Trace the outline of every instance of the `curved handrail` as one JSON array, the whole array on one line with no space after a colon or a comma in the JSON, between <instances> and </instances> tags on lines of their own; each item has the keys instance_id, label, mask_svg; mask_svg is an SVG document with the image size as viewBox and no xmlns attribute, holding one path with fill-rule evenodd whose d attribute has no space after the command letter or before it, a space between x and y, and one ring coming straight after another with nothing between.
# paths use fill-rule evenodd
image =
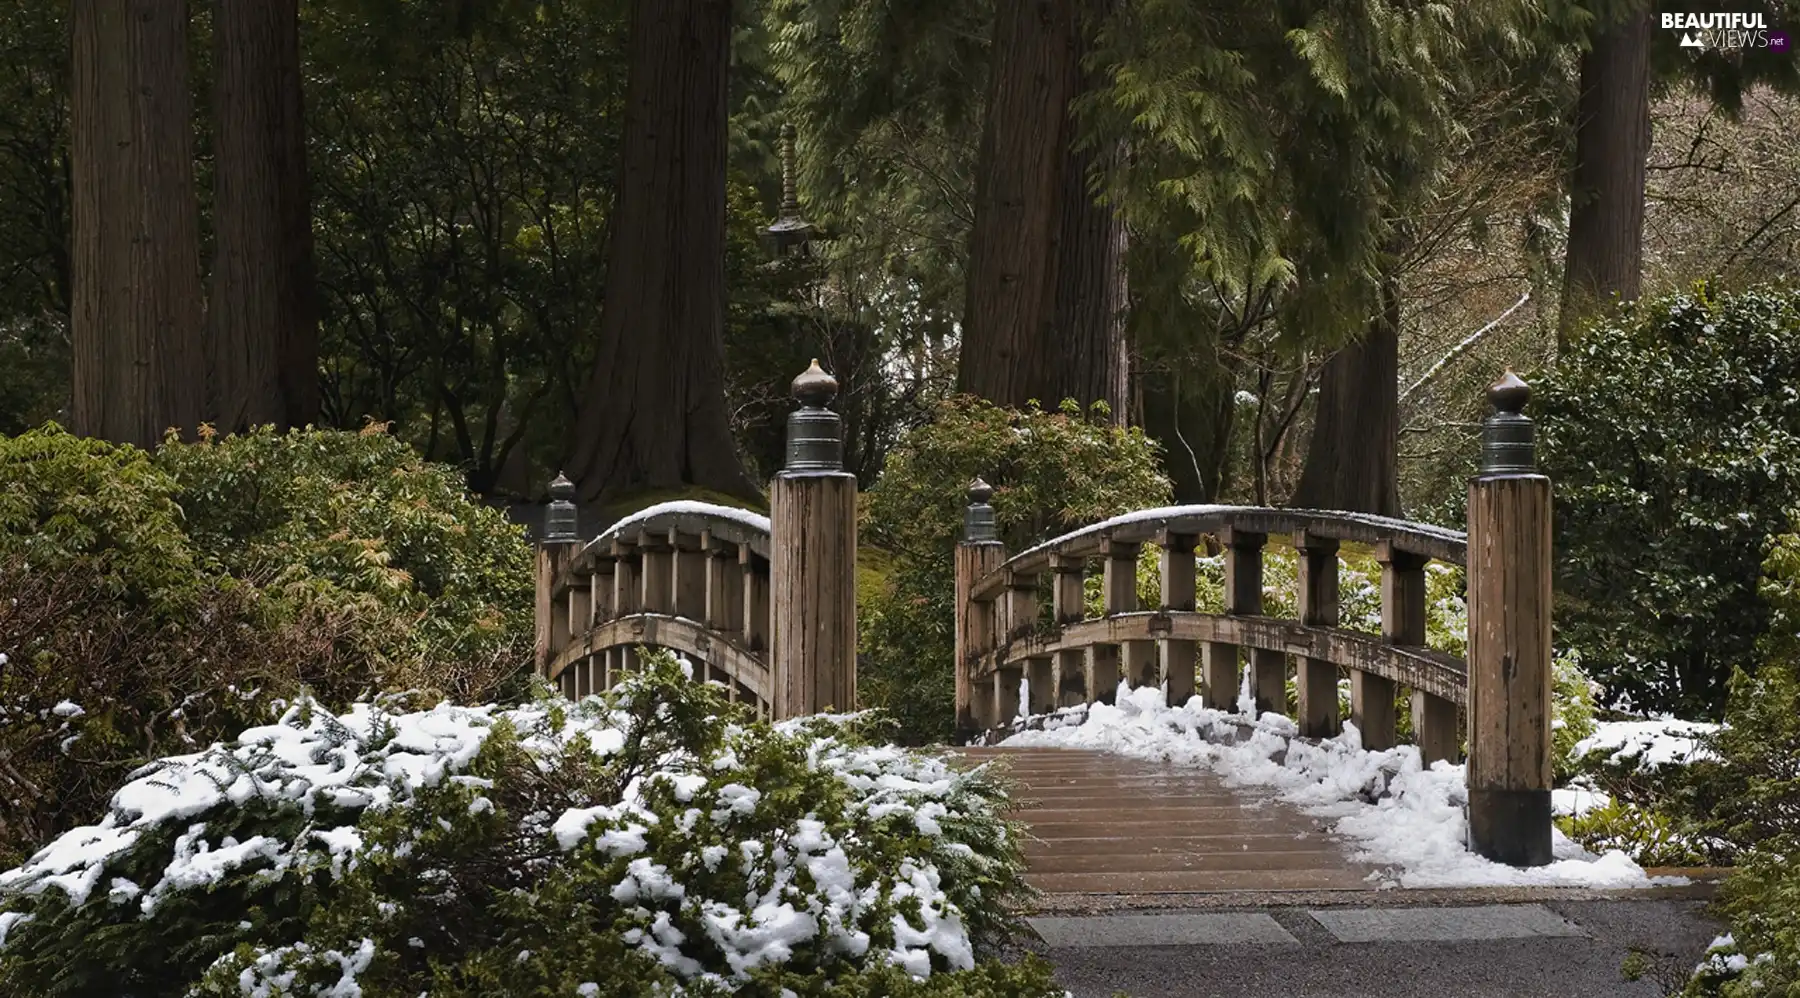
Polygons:
<instances>
[{"instance_id":1,"label":"curved handrail","mask_svg":"<svg viewBox=\"0 0 1800 998\"><path fill-rule=\"evenodd\" d=\"M666 614L635 613L600 623L557 655L549 665L547 678L554 682L572 665L607 649L645 645L667 648L706 662L715 669L729 675L759 699L768 700L771 694L767 663L757 654L709 629L704 623Z\"/></svg>"},{"instance_id":2,"label":"curved handrail","mask_svg":"<svg viewBox=\"0 0 1800 998\"><path fill-rule=\"evenodd\" d=\"M584 546L576 561L585 564L609 554L614 541L630 539L641 532L664 533L672 529L687 534L698 535L705 531L715 539L745 545L764 558L770 557L770 522L768 517L740 508L692 500L678 500L654 505L617 521Z\"/></svg>"},{"instance_id":3,"label":"curved handrail","mask_svg":"<svg viewBox=\"0 0 1800 998\"><path fill-rule=\"evenodd\" d=\"M1301 530L1314 537L1372 545L1386 541L1399 550L1457 565L1466 563L1466 533L1427 524L1376 515L1337 511L1221 505L1188 505L1153 508L1125 514L1050 539L1015 555L975 584L972 597L987 600L998 594L1008 575L1034 575L1048 569L1051 557L1098 557L1105 542L1146 543L1163 533L1202 535L1229 529L1258 534L1290 534Z\"/></svg>"},{"instance_id":4,"label":"curved handrail","mask_svg":"<svg viewBox=\"0 0 1800 998\"><path fill-rule=\"evenodd\" d=\"M1464 707L1467 699L1466 667L1460 658L1425 647L1388 644L1378 636L1336 627L1311 626L1285 619L1249 615L1237 616L1188 611L1129 612L1072 623L1020 637L984 654L974 669L977 677L989 676L994 669L1089 646L1166 638L1189 641L1218 642L1313 658L1382 677Z\"/></svg>"}]
</instances>

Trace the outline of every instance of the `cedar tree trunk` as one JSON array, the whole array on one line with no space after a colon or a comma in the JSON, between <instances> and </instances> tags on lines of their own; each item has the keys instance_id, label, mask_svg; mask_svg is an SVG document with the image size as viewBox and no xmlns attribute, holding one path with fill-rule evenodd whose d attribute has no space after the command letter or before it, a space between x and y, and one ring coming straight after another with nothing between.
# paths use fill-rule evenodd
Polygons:
<instances>
[{"instance_id":1,"label":"cedar tree trunk","mask_svg":"<svg viewBox=\"0 0 1800 998\"><path fill-rule=\"evenodd\" d=\"M1300 479L1290 503L1296 507L1364 512L1397 517L1402 515L1398 484L1398 345L1401 316L1398 290L1392 278L1383 280L1379 313L1369 324L1363 338L1340 349L1327 363L1322 375L1311 438Z\"/></svg>"},{"instance_id":2,"label":"cedar tree trunk","mask_svg":"<svg viewBox=\"0 0 1800 998\"><path fill-rule=\"evenodd\" d=\"M1630 301L1640 294L1646 166L1651 137L1649 111L1650 53L1653 11L1646 9L1600 31L1581 61L1576 136L1576 161L1570 184L1571 210L1565 262L1564 294L1559 320L1559 339L1564 340L1591 313L1614 295Z\"/></svg>"},{"instance_id":3,"label":"cedar tree trunk","mask_svg":"<svg viewBox=\"0 0 1800 998\"><path fill-rule=\"evenodd\" d=\"M730 432L724 394L723 360L727 91L732 0L636 0L633 4L621 173L610 236L606 296L601 315L599 353L580 406L569 470L585 500L607 501L632 492L697 486L748 499L759 495L742 466Z\"/></svg>"},{"instance_id":4,"label":"cedar tree trunk","mask_svg":"<svg viewBox=\"0 0 1800 998\"><path fill-rule=\"evenodd\" d=\"M1115 146L1079 150L1070 103L1088 84L1081 66L1087 33L1082 19L1103 17L1113 0L1002 0L996 13L988 108L981 149L957 389L1014 407L1036 398L1049 408L1068 397L1085 404L1103 399L1120 421L1127 415L1128 368L1124 330L1124 224L1110 208L1098 206L1089 191L1090 171L1118 153Z\"/></svg>"},{"instance_id":5,"label":"cedar tree trunk","mask_svg":"<svg viewBox=\"0 0 1800 998\"><path fill-rule=\"evenodd\" d=\"M72 271L73 424L77 433L147 447L155 446L169 427L191 432L201 421L206 378L187 40L187 0L81 0L72 6Z\"/></svg>"},{"instance_id":6,"label":"cedar tree trunk","mask_svg":"<svg viewBox=\"0 0 1800 998\"><path fill-rule=\"evenodd\" d=\"M298 29L298 0L220 3L215 15L215 252L208 314L211 417L222 431L235 432L266 423L285 429L313 423L318 413L318 324L314 283L312 229L307 179Z\"/></svg>"}]
</instances>

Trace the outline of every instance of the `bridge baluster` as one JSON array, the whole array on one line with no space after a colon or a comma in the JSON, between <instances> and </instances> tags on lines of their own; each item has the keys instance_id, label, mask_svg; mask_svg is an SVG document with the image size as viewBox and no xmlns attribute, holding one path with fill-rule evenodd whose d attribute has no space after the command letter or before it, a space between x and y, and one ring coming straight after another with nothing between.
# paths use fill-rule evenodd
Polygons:
<instances>
[{"instance_id":1,"label":"bridge baluster","mask_svg":"<svg viewBox=\"0 0 1800 998\"><path fill-rule=\"evenodd\" d=\"M1050 662L1048 690L1042 701L1047 710L1084 703L1089 699L1093 688L1089 685L1087 652L1083 649L1066 649L1054 653ZM1054 623L1060 628L1080 621L1085 617L1084 590L1086 563L1084 557L1057 555L1050 559L1052 578L1052 610ZM1036 673L1034 668L1031 694L1034 701L1038 701Z\"/></svg>"},{"instance_id":2,"label":"bridge baluster","mask_svg":"<svg viewBox=\"0 0 1800 998\"><path fill-rule=\"evenodd\" d=\"M1235 615L1255 612L1260 609L1260 548L1256 549L1253 568L1231 542L1244 543L1249 537L1226 527L1221 529L1221 542L1226 544L1226 575L1224 595L1225 613ZM1231 711L1235 709L1242 675L1239 648L1235 643L1213 641L1204 643L1204 678L1203 689L1205 706L1214 710Z\"/></svg>"},{"instance_id":3,"label":"bridge baluster","mask_svg":"<svg viewBox=\"0 0 1800 998\"><path fill-rule=\"evenodd\" d=\"M615 566L613 599L616 618L638 613L643 609L641 580L644 556L636 545L616 538L610 546ZM635 648L621 646L614 649L607 665L610 677L607 681L609 687L634 666L636 658Z\"/></svg>"},{"instance_id":4,"label":"bridge baluster","mask_svg":"<svg viewBox=\"0 0 1800 998\"><path fill-rule=\"evenodd\" d=\"M1159 536L1162 609L1166 611L1194 611L1196 607L1195 535L1165 532ZM1195 641L1170 637L1162 641L1162 677L1166 685L1167 702L1171 705L1185 704L1195 693L1197 646Z\"/></svg>"},{"instance_id":5,"label":"bridge baluster","mask_svg":"<svg viewBox=\"0 0 1800 998\"><path fill-rule=\"evenodd\" d=\"M1304 530L1294 532L1293 542L1299 554L1298 575L1298 599L1301 622L1310 626L1335 627L1339 620L1338 540L1310 535ZM1302 657L1297 664L1298 722L1302 734L1309 737L1329 737L1339 733L1341 721L1337 688L1338 666L1329 660Z\"/></svg>"},{"instance_id":6,"label":"bridge baluster","mask_svg":"<svg viewBox=\"0 0 1800 998\"><path fill-rule=\"evenodd\" d=\"M737 558L736 546L718 540L706 531L702 536L701 544L704 554L704 597L703 618L708 628L728 638L737 639L741 636L744 607L742 591L743 575L735 563Z\"/></svg>"},{"instance_id":7,"label":"bridge baluster","mask_svg":"<svg viewBox=\"0 0 1800 998\"><path fill-rule=\"evenodd\" d=\"M745 646L751 651L763 651L767 649L771 623L768 579L766 563L761 563L748 544L739 546L739 562L743 603Z\"/></svg>"},{"instance_id":8,"label":"bridge baluster","mask_svg":"<svg viewBox=\"0 0 1800 998\"><path fill-rule=\"evenodd\" d=\"M595 559L591 572L590 583L588 589L590 600L588 615L590 628L608 622L616 617L613 610L614 588L613 574L615 570L613 559L603 556Z\"/></svg>"},{"instance_id":9,"label":"bridge baluster","mask_svg":"<svg viewBox=\"0 0 1800 998\"><path fill-rule=\"evenodd\" d=\"M1248 617L1263 615L1264 556L1267 534L1228 528L1220 532L1226 560L1226 613ZM1252 688L1258 716L1267 711L1287 715L1286 685L1288 676L1287 657L1279 651L1263 648L1248 649Z\"/></svg>"},{"instance_id":10,"label":"bridge baluster","mask_svg":"<svg viewBox=\"0 0 1800 998\"><path fill-rule=\"evenodd\" d=\"M673 572L673 550L666 537L640 532L638 542L642 564L640 606L644 612L666 614L673 610L672 576Z\"/></svg>"},{"instance_id":11,"label":"bridge baluster","mask_svg":"<svg viewBox=\"0 0 1800 998\"><path fill-rule=\"evenodd\" d=\"M1415 553L1399 550L1390 541L1376 545L1376 557L1381 566L1382 636L1385 642L1396 645L1423 646L1426 640L1426 602L1424 569L1429 559ZM1396 743L1396 722L1394 714L1396 687L1392 680L1356 669L1351 675L1352 716L1362 734L1364 747L1375 751L1390 748ZM1425 740L1416 736L1415 740L1424 752ZM1418 729L1420 710L1415 712L1415 733Z\"/></svg>"},{"instance_id":12,"label":"bridge baluster","mask_svg":"<svg viewBox=\"0 0 1800 998\"><path fill-rule=\"evenodd\" d=\"M1037 597L1038 575L1009 572L1000 616L1004 623L1007 643L1023 640L1033 633L1037 625L1038 602ZM1013 714L1001 715L1006 702L998 692L1003 673L1011 675L1013 709L1016 714L1016 688L1022 672L1017 665L1004 670L997 654L994 693L976 700L975 721L981 728L991 728L1010 721Z\"/></svg>"},{"instance_id":13,"label":"bridge baluster","mask_svg":"<svg viewBox=\"0 0 1800 998\"><path fill-rule=\"evenodd\" d=\"M1141 545L1108 539L1103 546L1104 563L1102 589L1104 615L1109 616L1137 611L1138 607L1136 588L1136 567ZM1133 641L1116 644L1092 644L1087 650L1086 673L1088 700L1111 704L1115 701L1126 647L1134 646L1131 665L1141 669L1141 660L1146 657L1142 646L1150 642Z\"/></svg>"},{"instance_id":14,"label":"bridge baluster","mask_svg":"<svg viewBox=\"0 0 1800 998\"><path fill-rule=\"evenodd\" d=\"M674 528L669 531L669 541L674 550L672 587L673 595L673 612L678 616L699 622L705 622L707 565L708 555L701 545L700 539L678 533Z\"/></svg>"}]
</instances>

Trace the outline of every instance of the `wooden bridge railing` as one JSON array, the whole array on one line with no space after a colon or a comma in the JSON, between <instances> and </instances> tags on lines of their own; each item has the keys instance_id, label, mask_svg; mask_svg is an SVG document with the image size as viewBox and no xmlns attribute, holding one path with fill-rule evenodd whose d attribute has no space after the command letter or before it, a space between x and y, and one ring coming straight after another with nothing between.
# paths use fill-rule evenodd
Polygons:
<instances>
[{"instance_id":1,"label":"wooden bridge railing","mask_svg":"<svg viewBox=\"0 0 1800 998\"><path fill-rule=\"evenodd\" d=\"M588 544L570 543L557 564L542 566L552 581L539 592L548 596L548 625L539 672L574 699L605 690L638 664L639 646L667 648L689 657L701 671L694 678L725 683L731 699L752 702L766 715L772 695L768 658L771 615L770 535L768 518L740 510L698 502L663 503L617 522ZM571 503L574 486L561 476L551 487L553 503Z\"/></svg>"},{"instance_id":2,"label":"wooden bridge railing","mask_svg":"<svg viewBox=\"0 0 1800 998\"><path fill-rule=\"evenodd\" d=\"M990 488L978 480L970 487L964 539L956 556L956 682L958 726L967 734L1008 724L1018 713L1041 714L1063 706L1110 701L1122 677L1134 686L1165 684L1170 704L1184 703L1198 691L1206 707L1234 711L1246 677L1257 711L1287 712L1286 685L1292 660L1301 735L1331 737L1340 728L1339 671L1350 674L1352 718L1368 748L1390 748L1396 741L1395 699L1399 688L1410 690L1414 738L1426 763L1457 756L1460 710L1467 711L1471 842L1484 856L1534 866L1550 862L1550 589L1549 480L1533 472L1531 422L1521 414L1529 390L1510 372L1488 392L1497 412L1484 425L1482 473L1470 482L1468 535L1419 523L1343 512L1222 506L1169 507L1128 514L1056 538L1008 558L995 530ZM1426 567L1432 559L1468 567L1468 662L1426 647ZM1381 634L1374 635L1339 627L1339 548L1348 543L1370 547L1381 567ZM1263 614L1263 557L1273 537L1285 537L1297 554L1297 620ZM1196 611L1196 547L1204 535L1216 539L1225 555L1224 613ZM1147 543L1159 549L1160 606L1139 607L1136 583L1138 555ZM1102 616L1084 614L1084 579L1095 571L1101 577ZM1040 614L1039 595L1047 591L1051 606ZM1018 703L1021 678L1030 702Z\"/></svg>"},{"instance_id":3,"label":"wooden bridge railing","mask_svg":"<svg viewBox=\"0 0 1800 998\"><path fill-rule=\"evenodd\" d=\"M1028 715L1085 702L1110 702L1121 677L1134 686L1166 684L1170 703L1180 704L1199 692L1206 707L1236 711L1246 661L1257 712L1287 712L1288 655L1294 656L1301 734L1323 738L1339 732L1338 668L1351 671L1353 718L1369 749L1395 745L1395 686L1414 690L1415 733L1426 759L1453 758L1457 742L1457 709L1466 703L1465 667L1461 659L1425 648L1425 567L1433 558L1462 566L1466 547L1463 534L1385 518L1322 511L1188 505L1125 515L1061 537L997 564L970 584L965 612L967 696L958 701L966 731L997 727L1012 719L1020 677L1029 679ZM1343 541L1371 546L1382 568L1382 635L1338 628L1338 552ZM1263 560L1271 536L1288 537L1297 551L1299 617L1291 621L1263 615ZM1225 553L1225 613L1196 612L1196 548L1204 535L1215 538ZM1138 606L1136 564L1144 545L1156 546L1162 583L1160 606ZM1097 570L1102 578L1103 617L1084 618L1084 579ZM981 519L990 490L979 483L971 491L971 519ZM1045 575L1054 608L1046 621L1035 605ZM988 560L998 561L998 542L974 539L964 547L989 546Z\"/></svg>"},{"instance_id":4,"label":"wooden bridge railing","mask_svg":"<svg viewBox=\"0 0 1800 998\"><path fill-rule=\"evenodd\" d=\"M537 556L537 671L574 699L607 689L638 664L640 648L665 648L686 656L696 665L696 679L722 682L733 700L753 702L761 715L778 719L855 706L855 477L841 470L841 421L826 408L837 386L815 363L793 383L801 407L789 417L787 465L771 485L771 517L704 502L663 503L627 517L584 544L578 537L574 485L560 474L550 488L552 499Z\"/></svg>"}]
</instances>

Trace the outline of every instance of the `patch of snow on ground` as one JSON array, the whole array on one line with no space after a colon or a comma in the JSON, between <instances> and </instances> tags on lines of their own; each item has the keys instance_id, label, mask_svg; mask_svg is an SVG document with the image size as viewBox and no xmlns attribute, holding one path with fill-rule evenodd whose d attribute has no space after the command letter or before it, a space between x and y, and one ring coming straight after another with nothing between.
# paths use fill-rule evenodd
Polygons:
<instances>
[{"instance_id":1,"label":"patch of snow on ground","mask_svg":"<svg viewBox=\"0 0 1800 998\"><path fill-rule=\"evenodd\" d=\"M1605 753L1612 763L1635 762L1640 769L1676 765L1712 757L1710 753L1699 745L1699 739L1719 729L1717 724L1669 719L1645 721L1599 722L1595 733L1576 744L1572 755L1580 760L1592 753Z\"/></svg>"},{"instance_id":2,"label":"patch of snow on ground","mask_svg":"<svg viewBox=\"0 0 1800 998\"><path fill-rule=\"evenodd\" d=\"M1653 878L1621 851L1592 855L1557 831L1553 832L1556 861L1542 868L1518 869L1485 860L1467 849L1465 767L1439 762L1426 769L1416 747L1408 745L1380 752L1364 751L1354 725L1346 724L1344 734L1317 744L1295 739L1295 722L1271 712L1252 723L1247 717L1204 708L1197 697L1180 707L1168 707L1160 690L1146 687L1128 691L1122 684L1116 705L1091 704L1084 723L1019 733L1001 742L1009 746L1097 749L1145 760L1207 768L1219 774L1227 785L1271 787L1280 799L1333 822L1334 831L1348 840L1350 859L1379 867L1374 877L1401 887L1498 886L1633 887L1685 883L1683 878Z\"/></svg>"}]
</instances>

